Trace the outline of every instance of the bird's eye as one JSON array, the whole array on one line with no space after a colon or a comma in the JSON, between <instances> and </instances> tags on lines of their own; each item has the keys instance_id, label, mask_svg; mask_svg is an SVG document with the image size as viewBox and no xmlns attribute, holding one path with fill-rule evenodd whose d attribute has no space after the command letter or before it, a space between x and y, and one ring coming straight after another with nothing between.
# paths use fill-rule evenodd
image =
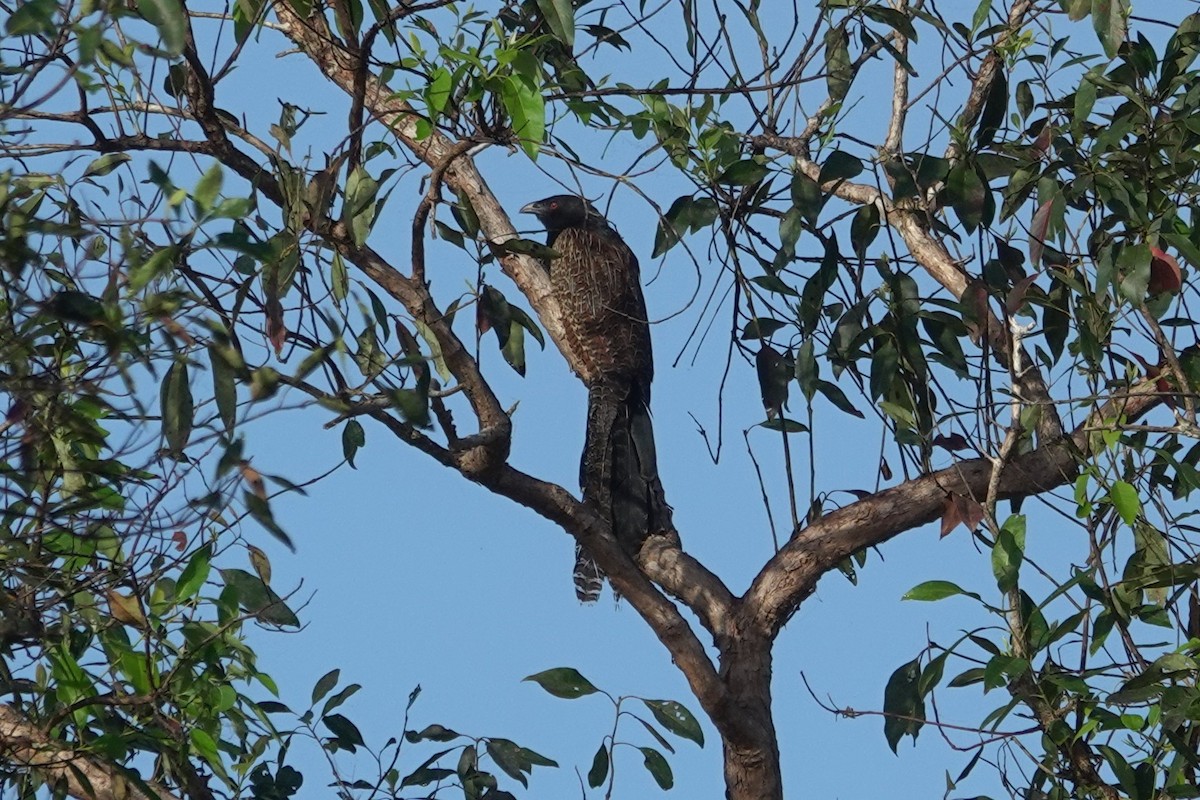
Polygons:
<instances>
[{"instance_id":1,"label":"bird's eye","mask_svg":"<svg viewBox=\"0 0 1200 800\"><path fill-rule=\"evenodd\" d=\"M557 201L553 202L551 202L550 207L552 209L556 209L559 205Z\"/></svg>"}]
</instances>

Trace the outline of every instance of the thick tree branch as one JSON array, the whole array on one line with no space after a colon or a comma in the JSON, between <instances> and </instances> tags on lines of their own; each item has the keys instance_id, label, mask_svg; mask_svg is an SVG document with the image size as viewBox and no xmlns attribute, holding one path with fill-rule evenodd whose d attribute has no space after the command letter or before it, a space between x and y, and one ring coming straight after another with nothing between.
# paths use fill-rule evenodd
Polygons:
<instances>
[{"instance_id":1,"label":"thick tree branch","mask_svg":"<svg viewBox=\"0 0 1200 800\"><path fill-rule=\"evenodd\" d=\"M979 502L987 496L995 462L990 458L981 456L905 482L825 515L794 536L757 575L744 598L738 614L747 628L753 624L770 637L775 637L802 601L814 591L819 578L849 555L940 518L947 497L964 496ZM1047 442L1028 453L1012 459L1003 469L994 493L1000 500L1045 493L1074 479L1080 458L1086 458L1092 451L1091 436L1098 427L1134 420L1162 401L1153 381L1147 381L1106 403L1070 437Z\"/></svg>"},{"instance_id":2,"label":"thick tree branch","mask_svg":"<svg viewBox=\"0 0 1200 800\"><path fill-rule=\"evenodd\" d=\"M38 774L51 786L81 800L182 800L167 788L155 781L143 781L115 766L111 762L74 749L51 738L34 723L10 705L4 703L0 708L0 759L17 769L28 769Z\"/></svg>"}]
</instances>

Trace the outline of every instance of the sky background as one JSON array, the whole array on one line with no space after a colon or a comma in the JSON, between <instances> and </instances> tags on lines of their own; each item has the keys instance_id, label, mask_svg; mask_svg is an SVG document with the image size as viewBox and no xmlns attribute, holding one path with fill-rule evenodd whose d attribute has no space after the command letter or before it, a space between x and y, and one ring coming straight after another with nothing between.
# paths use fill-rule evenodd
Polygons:
<instances>
[{"instance_id":1,"label":"sky background","mask_svg":"<svg viewBox=\"0 0 1200 800\"><path fill-rule=\"evenodd\" d=\"M283 496L272 503L276 517L297 544L293 554L253 527L246 537L271 555L274 589L290 596L306 626L296 633L259 632L251 638L263 669L277 680L283 701L302 709L315 680L333 668L364 688L340 710L358 725L370 746L400 735L409 692L422 687L408 727L439 723L465 733L509 738L560 762L560 769L537 769L526 792L502 779L503 787L534 800L578 797L594 751L612 725L612 708L603 697L557 700L521 678L552 667L573 666L608 693L679 701L702 716L666 651L632 609L606 595L593 607L578 604L572 586L573 543L568 536L528 510L497 498L390 437L381 427L366 424L367 442L355 462L309 487L307 497ZM963 598L931 604L899 601L904 592L923 581L947 578L998 601L989 561L962 528L941 539L934 525L907 533L870 554L856 587L836 572L828 575L784 630L775 649L774 708L788 796L925 798L941 796L972 754L952 750L975 739L925 727L915 747L905 738L895 756L884 741L882 717L836 718L811 697L804 680L828 706L878 711L888 676L932 640L945 644L986 619ZM776 524L787 518L778 433L752 427L764 418L753 367L736 358L723 397L717 393L731 319L726 305L700 350L684 346L717 275L700 237L689 240L699 265L677 247L661 261L650 260L656 216L628 190L607 206L611 182L583 177L583 183L642 259L650 317L667 320L653 327L657 369L653 405L661 473L686 548L740 594L773 549L743 430L768 475ZM490 333L481 344L485 369L505 407L515 404L512 464L575 490L583 430L586 394L557 351L527 342L528 374L521 379L503 363ZM278 116L277 97L335 113L308 123L292 146L297 154L309 148L316 158L341 134L345 102L299 54L276 58L286 43L266 32L219 92L218 103L247 117L250 129L262 131ZM342 460L341 428L324 429L330 414L314 409L273 414L246 427L248 450L258 471L302 483ZM876 488L879 445L877 421L853 421L818 399L814 429L819 490ZM571 181L561 164L494 148L477 158L479 167L519 227L532 221L514 214L526 202L560 191L552 176ZM722 797L721 742L704 719L707 746L674 739L675 797ZM369 243L399 266L408 262L410 216L420 191L414 174L401 181ZM883 59L859 76L848 100L860 102L844 129L876 142L892 62ZM938 708L948 722L971 726L1008 698L971 689L938 693ZM436 293L472 280L477 266L461 251L439 244L430 247L429 271ZM646 143L622 135L585 140L581 153L609 171L620 172L636 161ZM618 751L616 798L652 798L660 795L634 750ZM636 48L632 53L604 49L590 71L656 75L663 55ZM1077 542L1078 529L1035 514L1028 530L1031 550L1045 554ZM637 183L663 209L691 188L666 166ZM316 749L297 747L290 758L307 766L303 799L327 796ZM953 796L1001 795L994 771L983 765ZM912 61L929 80L941 70L931 30L929 43ZM715 438L725 404L721 461L714 465L693 416ZM374 779L374 764L339 754L343 777ZM397 768L406 775L434 750L410 745ZM626 719L617 738L640 746L655 743ZM797 435L791 444L798 475L807 473L807 443ZM1155 15L1186 14L1193 2L1155 2ZM487 275L513 301L519 294L493 265ZM1098 52L1093 33L1083 26L1076 47ZM968 18L975 3L942 3ZM801 239L801 255L817 255L815 239ZM792 414L803 420L802 399L793 392ZM455 327L464 338L471 314L463 314Z\"/></svg>"}]
</instances>

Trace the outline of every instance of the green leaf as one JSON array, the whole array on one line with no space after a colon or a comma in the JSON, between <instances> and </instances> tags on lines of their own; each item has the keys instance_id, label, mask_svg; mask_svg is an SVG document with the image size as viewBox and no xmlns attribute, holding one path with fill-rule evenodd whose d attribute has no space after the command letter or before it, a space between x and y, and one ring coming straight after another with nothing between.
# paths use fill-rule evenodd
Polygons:
<instances>
[{"instance_id":1,"label":"green leaf","mask_svg":"<svg viewBox=\"0 0 1200 800\"><path fill-rule=\"evenodd\" d=\"M299 620L278 595L257 576L240 569L230 568L219 570L225 584L235 591L239 606L262 622L281 626L300 627Z\"/></svg>"},{"instance_id":2,"label":"green leaf","mask_svg":"<svg viewBox=\"0 0 1200 800\"><path fill-rule=\"evenodd\" d=\"M1128 32L1127 23L1130 7L1129 0L1092 0L1092 16L1094 28L1107 57L1115 59L1122 43L1126 40Z\"/></svg>"},{"instance_id":3,"label":"green leaf","mask_svg":"<svg viewBox=\"0 0 1200 800\"><path fill-rule=\"evenodd\" d=\"M185 10L180 0L140 0L136 7L143 18L156 27L164 49L169 56L177 56L183 52L186 39L187 25Z\"/></svg>"},{"instance_id":4,"label":"green leaf","mask_svg":"<svg viewBox=\"0 0 1200 800\"><path fill-rule=\"evenodd\" d=\"M571 0L537 0L537 5L555 37L569 48L573 48L575 33L575 21L573 4Z\"/></svg>"},{"instance_id":5,"label":"green leaf","mask_svg":"<svg viewBox=\"0 0 1200 800\"><path fill-rule=\"evenodd\" d=\"M920 665L918 660L914 659L898 668L890 677L885 689L884 704L884 726L885 738L895 754L900 739L905 735L911 735L915 741L924 722L925 716L924 702L919 692Z\"/></svg>"},{"instance_id":6,"label":"green leaf","mask_svg":"<svg viewBox=\"0 0 1200 800\"><path fill-rule=\"evenodd\" d=\"M159 248L147 259L129 270L127 279L129 290L134 293L138 292L152 281L170 270L175 264L178 251L176 247L172 245L165 247Z\"/></svg>"},{"instance_id":7,"label":"green leaf","mask_svg":"<svg viewBox=\"0 0 1200 800\"><path fill-rule=\"evenodd\" d=\"M947 202L952 206L960 222L969 233L975 231L982 221L987 197L987 188L973 166L965 162L959 162L951 170L947 178L945 190Z\"/></svg>"},{"instance_id":8,"label":"green leaf","mask_svg":"<svg viewBox=\"0 0 1200 800\"><path fill-rule=\"evenodd\" d=\"M1151 273L1152 257L1150 245L1144 244L1128 245L1122 248L1117 260L1120 277L1119 287L1121 295L1134 304L1141 304L1145 299L1149 289Z\"/></svg>"},{"instance_id":9,"label":"green leaf","mask_svg":"<svg viewBox=\"0 0 1200 800\"><path fill-rule=\"evenodd\" d=\"M979 146L984 147L991 143L999 129L1004 123L1008 102L1007 74L1002 70L997 70L979 119L979 126L976 133L976 139Z\"/></svg>"},{"instance_id":10,"label":"green leaf","mask_svg":"<svg viewBox=\"0 0 1200 800\"><path fill-rule=\"evenodd\" d=\"M850 402L842 390L836 384L823 380L817 381L817 389L832 403L841 410L858 418L864 418L863 413L854 407Z\"/></svg>"},{"instance_id":11,"label":"green leaf","mask_svg":"<svg viewBox=\"0 0 1200 800\"><path fill-rule=\"evenodd\" d=\"M214 392L214 399L217 407L218 413L227 432L233 431L236 424L236 416L237 398L235 382L235 371L229 362L214 345L210 345L208 351L213 380Z\"/></svg>"},{"instance_id":12,"label":"green leaf","mask_svg":"<svg viewBox=\"0 0 1200 800\"><path fill-rule=\"evenodd\" d=\"M688 709L675 701L663 700L643 700L644 704L649 708L658 723L672 733L695 742L700 746L704 747L704 739L703 732L698 722Z\"/></svg>"},{"instance_id":13,"label":"green leaf","mask_svg":"<svg viewBox=\"0 0 1200 800\"><path fill-rule=\"evenodd\" d=\"M223 173L220 163L216 162L203 175L193 191L193 201L198 211L203 214L211 211L221 190L223 179Z\"/></svg>"},{"instance_id":14,"label":"green leaf","mask_svg":"<svg viewBox=\"0 0 1200 800\"><path fill-rule=\"evenodd\" d=\"M918 38L917 32L908 16L899 10L889 8L879 5L866 5L862 10L866 16L890 26L903 36L915 42Z\"/></svg>"},{"instance_id":15,"label":"green leaf","mask_svg":"<svg viewBox=\"0 0 1200 800\"><path fill-rule=\"evenodd\" d=\"M355 243L359 245L364 244L371 230L376 211L375 201L380 184L360 165L351 172L346 183L343 205L343 220L349 224Z\"/></svg>"},{"instance_id":16,"label":"green leaf","mask_svg":"<svg viewBox=\"0 0 1200 800\"><path fill-rule=\"evenodd\" d=\"M1124 523L1132 526L1141 513L1142 507L1137 491L1131 484L1119 480L1114 483L1109 492L1110 499Z\"/></svg>"},{"instance_id":17,"label":"green leaf","mask_svg":"<svg viewBox=\"0 0 1200 800\"><path fill-rule=\"evenodd\" d=\"M340 669L335 668L321 677L315 684L311 694L311 703L314 705L327 695L337 684L340 677Z\"/></svg>"},{"instance_id":18,"label":"green leaf","mask_svg":"<svg viewBox=\"0 0 1200 800\"><path fill-rule=\"evenodd\" d=\"M522 680L536 683L549 693L557 697L565 699L574 699L600 691L575 669L567 667L560 667L547 670L528 676Z\"/></svg>"},{"instance_id":19,"label":"green leaf","mask_svg":"<svg viewBox=\"0 0 1200 800\"><path fill-rule=\"evenodd\" d=\"M999 532L992 550L992 566L999 590L1004 593L1017 587L1023 556L1026 524L1024 515L1014 514L1007 519Z\"/></svg>"},{"instance_id":20,"label":"green leaf","mask_svg":"<svg viewBox=\"0 0 1200 800\"><path fill-rule=\"evenodd\" d=\"M13 37L44 34L45 35L53 34L56 29L54 15L61 5L53 0L29 0L15 5L15 9L10 13L6 22L6 32Z\"/></svg>"},{"instance_id":21,"label":"green leaf","mask_svg":"<svg viewBox=\"0 0 1200 800\"><path fill-rule=\"evenodd\" d=\"M834 26L827 29L824 35L826 78L827 88L830 101L835 104L841 102L848 92L854 77L854 73L849 51L849 38L847 32L841 26Z\"/></svg>"},{"instance_id":22,"label":"green leaf","mask_svg":"<svg viewBox=\"0 0 1200 800\"><path fill-rule=\"evenodd\" d=\"M212 551L210 545L206 545L194 553L181 573L176 588L176 598L180 603L187 600L198 593L209 576Z\"/></svg>"},{"instance_id":23,"label":"green leaf","mask_svg":"<svg viewBox=\"0 0 1200 800\"><path fill-rule=\"evenodd\" d=\"M861 259L865 258L866 251L881 229L879 208L874 204L863 205L852 218L850 233L852 247L857 257Z\"/></svg>"},{"instance_id":24,"label":"green leaf","mask_svg":"<svg viewBox=\"0 0 1200 800\"><path fill-rule=\"evenodd\" d=\"M856 157L843 151L838 150L831 153L821 168L817 184L823 185L832 181L850 179L862 173L864 169L862 161Z\"/></svg>"},{"instance_id":25,"label":"green leaf","mask_svg":"<svg viewBox=\"0 0 1200 800\"><path fill-rule=\"evenodd\" d=\"M330 714L322 717L322 723L334 734L340 747L354 753L357 746L366 746L361 734L352 721L340 714Z\"/></svg>"},{"instance_id":26,"label":"green leaf","mask_svg":"<svg viewBox=\"0 0 1200 800\"><path fill-rule=\"evenodd\" d=\"M902 596L902 600L936 601L955 596L962 595L971 597L977 600L982 600L978 594L966 591L954 583L942 580L931 580L919 584L911 589Z\"/></svg>"},{"instance_id":27,"label":"green leaf","mask_svg":"<svg viewBox=\"0 0 1200 800\"><path fill-rule=\"evenodd\" d=\"M793 175L791 186L791 193L793 206L798 209L810 226L816 226L826 198L817 182L801 171L797 170Z\"/></svg>"},{"instance_id":28,"label":"green leaf","mask_svg":"<svg viewBox=\"0 0 1200 800\"><path fill-rule=\"evenodd\" d=\"M717 178L717 183L739 186L747 186L758 182L765 178L769 171L767 166L753 159L744 159L733 164Z\"/></svg>"},{"instance_id":29,"label":"green leaf","mask_svg":"<svg viewBox=\"0 0 1200 800\"><path fill-rule=\"evenodd\" d=\"M545 135L545 101L540 91L527 76L513 74L506 77L501 84L501 100L511 120L511 126L523 149L532 161L536 159Z\"/></svg>"},{"instance_id":30,"label":"green leaf","mask_svg":"<svg viewBox=\"0 0 1200 800\"><path fill-rule=\"evenodd\" d=\"M82 178L105 176L110 173L122 164L131 161L132 157L127 153L121 152L119 153L111 153L100 156L91 162L82 174Z\"/></svg>"},{"instance_id":31,"label":"green leaf","mask_svg":"<svg viewBox=\"0 0 1200 800\"><path fill-rule=\"evenodd\" d=\"M668 790L673 787L673 775L667 760L659 751L649 747L638 747L644 758L644 765L661 789Z\"/></svg>"},{"instance_id":32,"label":"green leaf","mask_svg":"<svg viewBox=\"0 0 1200 800\"><path fill-rule=\"evenodd\" d=\"M439 67L433 72L432 77L426 90L426 101L428 105L431 117L440 116L445 109L453 90L453 79L451 73L443 67Z\"/></svg>"},{"instance_id":33,"label":"green leaf","mask_svg":"<svg viewBox=\"0 0 1200 800\"><path fill-rule=\"evenodd\" d=\"M172 363L161 384L160 397L162 420L162 432L169 451L174 457L179 458L187 444L192 430L194 409L192 394L190 390L187 365L185 361L179 360Z\"/></svg>"},{"instance_id":34,"label":"green leaf","mask_svg":"<svg viewBox=\"0 0 1200 800\"><path fill-rule=\"evenodd\" d=\"M199 755L211 766L215 768L221 768L222 761L215 741L207 732L199 728L194 728L189 732L189 737L193 750Z\"/></svg>"},{"instance_id":35,"label":"green leaf","mask_svg":"<svg viewBox=\"0 0 1200 800\"><path fill-rule=\"evenodd\" d=\"M607 748L602 742L594 756L592 764L587 774L588 787L597 788L601 786L608 774L609 762L609 756Z\"/></svg>"},{"instance_id":36,"label":"green leaf","mask_svg":"<svg viewBox=\"0 0 1200 800\"><path fill-rule=\"evenodd\" d=\"M775 319L767 318L753 318L747 322L740 337L744 340L753 340L769 338L773 333L786 325L786 323Z\"/></svg>"},{"instance_id":37,"label":"green leaf","mask_svg":"<svg viewBox=\"0 0 1200 800\"><path fill-rule=\"evenodd\" d=\"M247 490L242 497L249 514L273 536L287 546L290 550L295 551L295 547L290 538L274 519L267 500Z\"/></svg>"},{"instance_id":38,"label":"green leaf","mask_svg":"<svg viewBox=\"0 0 1200 800\"><path fill-rule=\"evenodd\" d=\"M460 734L439 724L434 724L428 726L419 732L409 731L404 732L406 741L413 743L424 741L449 742L460 737Z\"/></svg>"},{"instance_id":39,"label":"green leaf","mask_svg":"<svg viewBox=\"0 0 1200 800\"><path fill-rule=\"evenodd\" d=\"M365 431L361 423L355 420L349 420L343 428L342 437L342 444L344 457L349 465L356 469L354 459L358 449L365 445Z\"/></svg>"}]
</instances>

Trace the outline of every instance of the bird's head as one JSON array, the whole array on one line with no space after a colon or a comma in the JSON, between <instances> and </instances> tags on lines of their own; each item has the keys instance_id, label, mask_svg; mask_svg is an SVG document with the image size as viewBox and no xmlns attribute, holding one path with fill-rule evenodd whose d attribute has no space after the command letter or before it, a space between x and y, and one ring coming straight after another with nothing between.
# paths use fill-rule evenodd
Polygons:
<instances>
[{"instance_id":1,"label":"bird's head","mask_svg":"<svg viewBox=\"0 0 1200 800\"><path fill-rule=\"evenodd\" d=\"M519 212L535 215L546 229L552 233L569 228L589 228L608 227L605 218L587 200L574 195L557 195L529 203L521 208Z\"/></svg>"}]
</instances>

